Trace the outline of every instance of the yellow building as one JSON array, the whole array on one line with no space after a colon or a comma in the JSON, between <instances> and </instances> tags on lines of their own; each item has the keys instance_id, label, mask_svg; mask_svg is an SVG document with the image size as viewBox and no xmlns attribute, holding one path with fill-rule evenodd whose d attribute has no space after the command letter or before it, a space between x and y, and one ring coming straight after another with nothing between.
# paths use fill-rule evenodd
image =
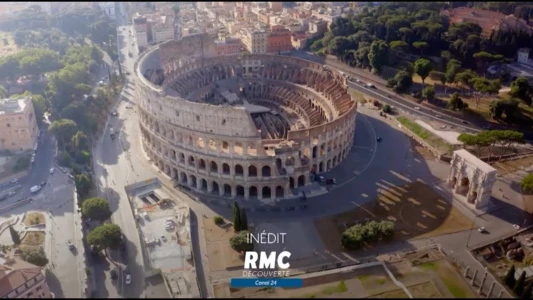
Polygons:
<instances>
[{"instance_id":1,"label":"yellow building","mask_svg":"<svg viewBox=\"0 0 533 300\"><path fill-rule=\"evenodd\" d=\"M0 149L16 151L33 149L38 137L38 129L36 119L32 102L30 97L15 99L4 99L0 100Z\"/></svg>"}]
</instances>

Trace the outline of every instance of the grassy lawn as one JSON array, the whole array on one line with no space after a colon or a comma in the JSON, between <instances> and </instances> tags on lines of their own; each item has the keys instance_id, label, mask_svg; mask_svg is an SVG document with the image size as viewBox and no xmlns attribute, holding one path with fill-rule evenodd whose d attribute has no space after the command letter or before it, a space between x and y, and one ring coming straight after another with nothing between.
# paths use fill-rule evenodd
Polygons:
<instances>
[{"instance_id":1,"label":"grassy lawn","mask_svg":"<svg viewBox=\"0 0 533 300\"><path fill-rule=\"evenodd\" d=\"M45 237L45 236L44 232L28 232L22 241L21 244L24 246L32 247L36 247L40 246L44 243Z\"/></svg>"},{"instance_id":2,"label":"grassy lawn","mask_svg":"<svg viewBox=\"0 0 533 300\"><path fill-rule=\"evenodd\" d=\"M334 294L343 293L347 291L348 290L346 285L344 281L340 281L337 285L327 287L323 289L319 292L318 293L308 294L303 297L306 298L314 298L322 296L330 296Z\"/></svg>"},{"instance_id":3,"label":"grassy lawn","mask_svg":"<svg viewBox=\"0 0 533 300\"><path fill-rule=\"evenodd\" d=\"M390 291L372 296L367 298L409 298L405 292L401 289L397 289L397 290Z\"/></svg>"},{"instance_id":4,"label":"grassy lawn","mask_svg":"<svg viewBox=\"0 0 533 300\"><path fill-rule=\"evenodd\" d=\"M432 146L437 148L441 153L445 153L451 151L452 146L444 140L427 130L415 122L405 116L401 116L396 118L400 123L411 131L423 140Z\"/></svg>"},{"instance_id":5,"label":"grassy lawn","mask_svg":"<svg viewBox=\"0 0 533 300\"><path fill-rule=\"evenodd\" d=\"M471 298L476 296L466 285L466 284L452 268L447 262L443 261L439 261L435 262L429 262L418 265L418 267L422 269L428 271L436 272L450 293L456 298Z\"/></svg>"},{"instance_id":6,"label":"grassy lawn","mask_svg":"<svg viewBox=\"0 0 533 300\"><path fill-rule=\"evenodd\" d=\"M43 214L42 213L34 212L30 212L32 213L28 213L24 219L24 224L27 226L37 225L40 224L45 224L45 219Z\"/></svg>"}]
</instances>

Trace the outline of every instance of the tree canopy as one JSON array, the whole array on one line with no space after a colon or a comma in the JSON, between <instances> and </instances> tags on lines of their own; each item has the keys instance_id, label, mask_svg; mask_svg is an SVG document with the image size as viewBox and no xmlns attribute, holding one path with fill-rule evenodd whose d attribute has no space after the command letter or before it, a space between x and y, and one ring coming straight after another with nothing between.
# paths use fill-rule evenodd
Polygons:
<instances>
[{"instance_id":1,"label":"tree canopy","mask_svg":"<svg viewBox=\"0 0 533 300\"><path fill-rule=\"evenodd\" d=\"M103 224L93 229L87 236L87 240L88 244L96 246L99 250L103 250L109 248L113 249L117 249L121 246L122 242L122 234L121 229L118 225L114 224Z\"/></svg>"},{"instance_id":2,"label":"tree canopy","mask_svg":"<svg viewBox=\"0 0 533 300\"><path fill-rule=\"evenodd\" d=\"M107 200L103 198L96 197L94 198L90 198L83 201L81 209L83 216L89 218L93 220L104 221L111 217L111 212L109 206L109 204Z\"/></svg>"}]
</instances>

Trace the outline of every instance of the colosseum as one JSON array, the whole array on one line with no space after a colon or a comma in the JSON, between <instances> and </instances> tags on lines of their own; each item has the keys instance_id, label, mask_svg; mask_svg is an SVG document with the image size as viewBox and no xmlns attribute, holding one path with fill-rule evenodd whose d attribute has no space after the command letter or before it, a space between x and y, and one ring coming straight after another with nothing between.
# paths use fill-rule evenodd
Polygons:
<instances>
[{"instance_id":1,"label":"colosseum","mask_svg":"<svg viewBox=\"0 0 533 300\"><path fill-rule=\"evenodd\" d=\"M243 53L230 56L216 56L214 41L204 33L186 37L178 41L169 41L147 50L140 56L135 65L135 96L138 107L143 149L155 165L179 184L203 193L232 198L256 199L267 201L297 197L302 187L312 184L313 174L328 171L340 164L349 153L353 142L357 104L347 91L346 80L342 74L310 61L285 56Z\"/></svg>"}]
</instances>

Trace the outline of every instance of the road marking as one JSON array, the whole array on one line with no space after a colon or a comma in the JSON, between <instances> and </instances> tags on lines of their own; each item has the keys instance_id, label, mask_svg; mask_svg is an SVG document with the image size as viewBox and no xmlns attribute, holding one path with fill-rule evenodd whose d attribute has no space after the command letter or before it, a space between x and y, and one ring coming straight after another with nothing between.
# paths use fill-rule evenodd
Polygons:
<instances>
[{"instance_id":1,"label":"road marking","mask_svg":"<svg viewBox=\"0 0 533 300\"><path fill-rule=\"evenodd\" d=\"M352 146L352 150L353 148L366 150L373 151L373 149L369 147L356 146Z\"/></svg>"}]
</instances>

